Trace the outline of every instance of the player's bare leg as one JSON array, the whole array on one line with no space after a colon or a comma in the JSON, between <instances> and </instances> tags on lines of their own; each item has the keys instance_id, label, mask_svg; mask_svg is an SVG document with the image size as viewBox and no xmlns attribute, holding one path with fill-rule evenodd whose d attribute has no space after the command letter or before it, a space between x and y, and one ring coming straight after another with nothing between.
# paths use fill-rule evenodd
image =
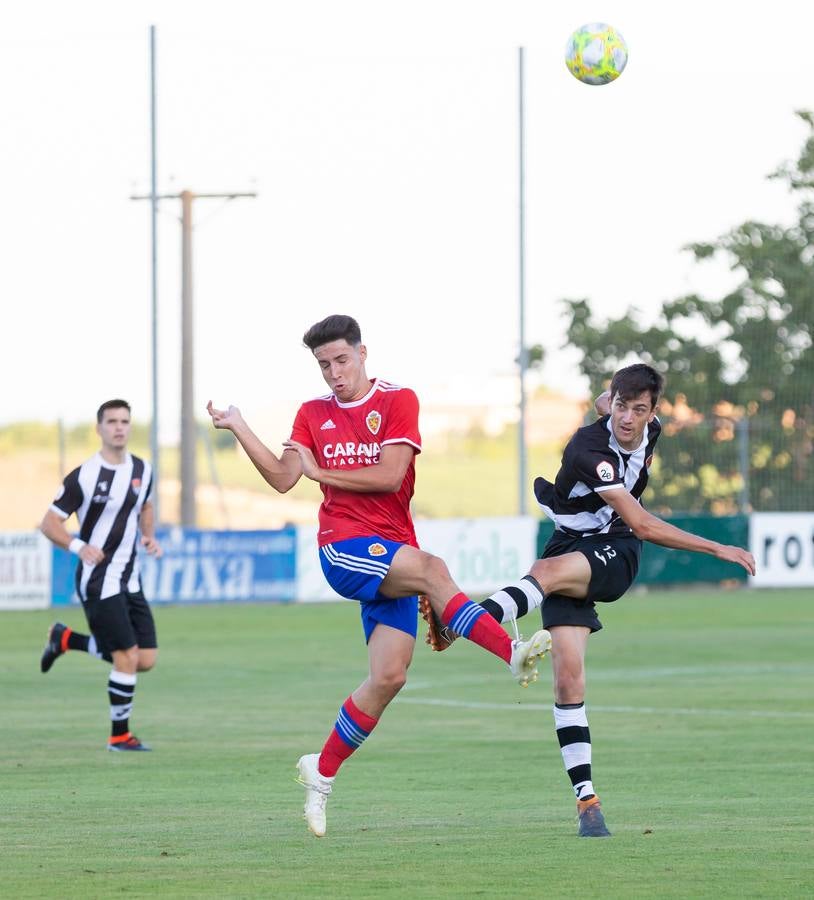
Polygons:
<instances>
[{"instance_id":1,"label":"player's bare leg","mask_svg":"<svg viewBox=\"0 0 814 900\"><path fill-rule=\"evenodd\" d=\"M351 695L357 706L368 715L378 718L404 685L407 679L407 671L412 660L415 644L415 639L403 631L380 623L375 627L368 643L369 671L368 677Z\"/></svg>"}]
</instances>

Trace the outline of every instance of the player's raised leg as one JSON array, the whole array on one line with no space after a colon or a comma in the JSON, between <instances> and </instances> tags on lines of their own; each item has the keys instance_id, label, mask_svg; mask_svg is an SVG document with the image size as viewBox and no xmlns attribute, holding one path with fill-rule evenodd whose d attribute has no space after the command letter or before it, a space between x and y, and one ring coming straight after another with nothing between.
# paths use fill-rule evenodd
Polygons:
<instances>
[{"instance_id":1,"label":"player's raised leg","mask_svg":"<svg viewBox=\"0 0 814 900\"><path fill-rule=\"evenodd\" d=\"M85 634L75 631L62 622L54 622L49 631L45 647L42 653L40 662L41 672L46 673L50 670L57 658L70 650L84 652L91 656L111 662L112 658L109 654L99 650L95 637L91 634Z\"/></svg>"},{"instance_id":2,"label":"player's raised leg","mask_svg":"<svg viewBox=\"0 0 814 900\"><path fill-rule=\"evenodd\" d=\"M419 593L426 597L433 610L445 627L489 651L508 664L513 675L522 686L526 686L537 678L537 662L550 648L550 637L544 629L540 629L528 641L512 640L502 627L489 616L484 608L470 600L453 581L446 565L442 559L414 547L402 546L394 558L387 576L381 584L381 594L394 597L403 596L407 593Z\"/></svg>"}]
</instances>

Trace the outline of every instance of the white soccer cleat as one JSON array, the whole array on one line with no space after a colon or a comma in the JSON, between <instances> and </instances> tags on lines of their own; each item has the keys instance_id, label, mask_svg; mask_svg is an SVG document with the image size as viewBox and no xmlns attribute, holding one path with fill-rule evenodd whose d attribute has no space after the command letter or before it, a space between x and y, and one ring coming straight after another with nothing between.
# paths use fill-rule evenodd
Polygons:
<instances>
[{"instance_id":1,"label":"white soccer cleat","mask_svg":"<svg viewBox=\"0 0 814 900\"><path fill-rule=\"evenodd\" d=\"M510 667L512 674L522 687L526 687L538 679L537 661L545 655L551 648L551 636L547 630L541 629L534 634L527 642L520 639L512 641L512 653Z\"/></svg>"},{"instance_id":2,"label":"white soccer cleat","mask_svg":"<svg viewBox=\"0 0 814 900\"><path fill-rule=\"evenodd\" d=\"M297 764L298 776L296 780L306 788L306 799L304 807L304 814L309 830L317 837L323 837L326 832L326 814L325 810L328 796L332 791L334 777L326 778L320 774L318 768L319 754L309 754L301 757Z\"/></svg>"}]
</instances>

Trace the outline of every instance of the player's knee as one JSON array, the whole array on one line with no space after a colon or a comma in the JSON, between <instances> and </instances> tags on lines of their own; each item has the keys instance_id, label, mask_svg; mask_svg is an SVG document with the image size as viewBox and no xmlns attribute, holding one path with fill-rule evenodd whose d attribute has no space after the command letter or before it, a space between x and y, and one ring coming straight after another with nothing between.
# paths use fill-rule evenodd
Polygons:
<instances>
[{"instance_id":1,"label":"player's knee","mask_svg":"<svg viewBox=\"0 0 814 900\"><path fill-rule=\"evenodd\" d=\"M137 668L139 672L147 672L154 668L157 660L157 654L155 650L140 650L138 653L138 657Z\"/></svg>"},{"instance_id":2,"label":"player's knee","mask_svg":"<svg viewBox=\"0 0 814 900\"><path fill-rule=\"evenodd\" d=\"M451 577L447 566L443 559L437 556L431 554L427 554L426 569L425 568L428 584L431 586L447 581Z\"/></svg>"},{"instance_id":3,"label":"player's knee","mask_svg":"<svg viewBox=\"0 0 814 900\"><path fill-rule=\"evenodd\" d=\"M553 559L537 559L529 570L529 574L533 576L547 594L551 590L550 582L554 573Z\"/></svg>"},{"instance_id":4,"label":"player's knee","mask_svg":"<svg viewBox=\"0 0 814 900\"><path fill-rule=\"evenodd\" d=\"M407 672L406 668L398 667L379 672L375 674L373 679L377 689L384 694L387 694L393 697L403 688L407 680Z\"/></svg>"},{"instance_id":5,"label":"player's knee","mask_svg":"<svg viewBox=\"0 0 814 900\"><path fill-rule=\"evenodd\" d=\"M114 665L120 670L128 672L136 672L139 662L139 655L137 647L132 647L124 650L115 651L113 655L114 659Z\"/></svg>"}]
</instances>

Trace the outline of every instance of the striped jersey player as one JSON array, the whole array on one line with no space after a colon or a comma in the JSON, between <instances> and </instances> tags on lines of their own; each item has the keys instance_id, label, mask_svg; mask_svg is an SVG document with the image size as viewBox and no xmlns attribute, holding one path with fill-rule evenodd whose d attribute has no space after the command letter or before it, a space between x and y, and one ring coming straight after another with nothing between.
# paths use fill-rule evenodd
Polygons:
<instances>
[{"instance_id":1,"label":"striped jersey player","mask_svg":"<svg viewBox=\"0 0 814 900\"><path fill-rule=\"evenodd\" d=\"M615 601L627 591L637 575L643 539L671 548L709 554L739 565L754 575L754 560L748 551L701 538L669 524L646 511L641 503L661 426L655 412L664 384L662 376L649 365L635 364L615 372L609 390L596 399L599 420L578 430L566 446L554 483L538 477L533 484L537 501L556 527L542 554L523 579L496 592L481 604L496 621L513 620L542 605L543 626L551 632L554 679L554 722L564 764L576 797L580 837L609 837L592 779L591 740L585 708L585 656L589 636L602 628L595 604ZM445 649L436 639L434 649Z\"/></svg>"},{"instance_id":2,"label":"striped jersey player","mask_svg":"<svg viewBox=\"0 0 814 900\"><path fill-rule=\"evenodd\" d=\"M138 672L153 668L158 650L153 615L142 591L137 546L140 531L141 544L149 554L162 554L154 533L154 509L150 499L153 478L150 464L127 451L131 424L129 403L118 398L103 403L97 412L97 432L101 439L100 451L66 476L40 527L54 544L78 555L75 583L76 593L82 604L91 633L83 634L58 621L52 626L41 660L41 671L48 672L57 658L68 650L79 650L114 663L108 684L112 728L107 749L119 751L142 751L150 749L128 730ZM79 536L70 535L65 523L74 513L79 523Z\"/></svg>"},{"instance_id":3,"label":"striped jersey player","mask_svg":"<svg viewBox=\"0 0 814 900\"><path fill-rule=\"evenodd\" d=\"M341 595L359 602L368 655L369 675L344 702L321 752L303 755L297 764L299 779L306 789L305 817L312 834L322 837L326 830L326 802L341 764L368 738L385 709L405 683L415 644L418 594L425 595L438 617L465 637L502 659L522 685L536 677L536 662L548 648L548 633L541 629L528 641L513 641L485 610L465 596L453 581L442 559L418 549L409 506L415 486L415 456L421 451L417 397L411 389L366 376L367 351L357 322L349 316L333 315L312 326L302 339L317 361L331 393L301 405L282 456L274 455L251 430L236 407L219 410L208 404L214 427L231 429L264 479L277 491L286 492L304 475L319 483L324 497L319 512L318 553L326 581Z\"/></svg>"}]
</instances>

